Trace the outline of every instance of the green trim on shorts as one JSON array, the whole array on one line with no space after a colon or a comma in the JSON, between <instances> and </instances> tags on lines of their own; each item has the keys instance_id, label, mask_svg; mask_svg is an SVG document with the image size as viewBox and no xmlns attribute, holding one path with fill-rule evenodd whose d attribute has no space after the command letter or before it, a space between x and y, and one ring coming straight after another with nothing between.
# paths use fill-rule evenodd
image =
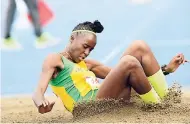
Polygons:
<instances>
[{"instance_id":1,"label":"green trim on shorts","mask_svg":"<svg viewBox=\"0 0 190 124\"><path fill-rule=\"evenodd\" d=\"M92 90L87 93L83 98L81 95L77 102L81 102L86 101L95 100L96 98L96 94L97 96L98 89L94 89L96 90Z\"/></svg>"}]
</instances>

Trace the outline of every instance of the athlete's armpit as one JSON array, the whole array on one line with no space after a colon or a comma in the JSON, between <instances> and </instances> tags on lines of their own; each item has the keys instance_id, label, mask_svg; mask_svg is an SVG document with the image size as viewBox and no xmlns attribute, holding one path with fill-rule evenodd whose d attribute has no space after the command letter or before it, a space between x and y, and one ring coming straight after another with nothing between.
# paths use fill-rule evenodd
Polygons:
<instances>
[{"instance_id":1,"label":"athlete's armpit","mask_svg":"<svg viewBox=\"0 0 190 124\"><path fill-rule=\"evenodd\" d=\"M107 66L106 66L99 62L95 60L85 59L85 63L86 63L89 70L93 72L95 72L93 73L97 76L96 77L103 79L106 77L111 70L111 68Z\"/></svg>"}]
</instances>

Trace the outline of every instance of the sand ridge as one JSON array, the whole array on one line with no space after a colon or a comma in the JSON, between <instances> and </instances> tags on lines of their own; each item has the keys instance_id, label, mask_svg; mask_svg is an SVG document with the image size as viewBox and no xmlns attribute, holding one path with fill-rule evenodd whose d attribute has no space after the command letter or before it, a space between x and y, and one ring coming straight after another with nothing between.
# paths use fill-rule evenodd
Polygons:
<instances>
[{"instance_id":1,"label":"sand ridge","mask_svg":"<svg viewBox=\"0 0 190 124\"><path fill-rule=\"evenodd\" d=\"M138 101L138 96L134 95L131 103L124 104L122 101L108 102L109 100L105 102L97 104L92 104L86 107L84 105L75 110L75 113L72 114L65 109L62 104L60 99L56 99L56 104L51 112L44 114L38 113L36 108L30 96L21 96L5 98L1 98L1 123L11 123L15 122L28 123L64 123L68 122L69 123L73 122L82 123L103 123L101 122L108 123L165 123L190 123L190 92L183 92L183 93L179 90L175 90L175 92L171 92L170 97L172 98L166 99L173 103L168 103L163 105L158 105L148 106L144 105ZM53 100L56 98L53 96L48 96L47 99Z\"/></svg>"}]
</instances>

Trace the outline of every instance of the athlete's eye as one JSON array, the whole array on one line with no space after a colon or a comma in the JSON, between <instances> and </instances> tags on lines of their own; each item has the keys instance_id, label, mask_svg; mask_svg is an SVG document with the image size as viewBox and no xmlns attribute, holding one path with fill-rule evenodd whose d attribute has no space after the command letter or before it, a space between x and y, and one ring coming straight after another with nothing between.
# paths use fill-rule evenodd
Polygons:
<instances>
[{"instance_id":1,"label":"athlete's eye","mask_svg":"<svg viewBox=\"0 0 190 124\"><path fill-rule=\"evenodd\" d=\"M87 45L83 45L83 46L85 49L89 47Z\"/></svg>"}]
</instances>

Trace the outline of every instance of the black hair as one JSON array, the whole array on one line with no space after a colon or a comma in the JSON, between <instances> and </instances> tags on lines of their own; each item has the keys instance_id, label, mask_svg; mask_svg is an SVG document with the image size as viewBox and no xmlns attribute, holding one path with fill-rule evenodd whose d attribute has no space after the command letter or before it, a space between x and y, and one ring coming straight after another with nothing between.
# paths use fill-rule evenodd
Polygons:
<instances>
[{"instance_id":1,"label":"black hair","mask_svg":"<svg viewBox=\"0 0 190 124\"><path fill-rule=\"evenodd\" d=\"M95 33L101 33L102 32L104 28L101 23L97 20L96 19L93 23L88 21L81 23L78 24L73 30L73 31L82 30L86 30L91 31Z\"/></svg>"}]
</instances>

